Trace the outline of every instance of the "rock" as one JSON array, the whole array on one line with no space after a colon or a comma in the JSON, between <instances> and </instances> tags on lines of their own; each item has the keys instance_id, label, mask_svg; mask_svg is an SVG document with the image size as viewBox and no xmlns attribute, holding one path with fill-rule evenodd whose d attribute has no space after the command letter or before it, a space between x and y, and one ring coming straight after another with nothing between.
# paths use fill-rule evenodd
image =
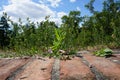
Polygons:
<instances>
[{"instance_id":1,"label":"rock","mask_svg":"<svg viewBox=\"0 0 120 80\"><path fill-rule=\"evenodd\" d=\"M48 53L53 53L52 49L48 49Z\"/></svg>"},{"instance_id":2,"label":"rock","mask_svg":"<svg viewBox=\"0 0 120 80\"><path fill-rule=\"evenodd\" d=\"M118 62L118 60L113 60L113 62Z\"/></svg>"},{"instance_id":3,"label":"rock","mask_svg":"<svg viewBox=\"0 0 120 80\"><path fill-rule=\"evenodd\" d=\"M24 56L23 59L29 59L31 57L29 56Z\"/></svg>"},{"instance_id":4,"label":"rock","mask_svg":"<svg viewBox=\"0 0 120 80\"><path fill-rule=\"evenodd\" d=\"M66 52L67 51L61 50L59 50L60 53L65 54Z\"/></svg>"},{"instance_id":5,"label":"rock","mask_svg":"<svg viewBox=\"0 0 120 80\"><path fill-rule=\"evenodd\" d=\"M78 51L77 54L85 54L86 52L86 54L91 52L85 50L83 51Z\"/></svg>"},{"instance_id":6,"label":"rock","mask_svg":"<svg viewBox=\"0 0 120 80\"><path fill-rule=\"evenodd\" d=\"M44 72L47 68L42 68L40 69Z\"/></svg>"},{"instance_id":7,"label":"rock","mask_svg":"<svg viewBox=\"0 0 120 80\"><path fill-rule=\"evenodd\" d=\"M20 80L23 79L27 78L29 76L27 75L23 75L25 76L21 76L20 79Z\"/></svg>"}]
</instances>

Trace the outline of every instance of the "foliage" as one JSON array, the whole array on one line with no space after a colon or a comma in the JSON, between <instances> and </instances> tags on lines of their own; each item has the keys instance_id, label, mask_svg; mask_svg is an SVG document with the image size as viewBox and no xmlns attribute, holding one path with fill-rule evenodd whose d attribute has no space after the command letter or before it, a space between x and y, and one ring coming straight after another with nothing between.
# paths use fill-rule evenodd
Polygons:
<instances>
[{"instance_id":1,"label":"foliage","mask_svg":"<svg viewBox=\"0 0 120 80\"><path fill-rule=\"evenodd\" d=\"M102 49L93 53L97 56L106 57L104 56L108 57L106 56L111 56L113 53L111 49L107 48L106 49Z\"/></svg>"},{"instance_id":2,"label":"foliage","mask_svg":"<svg viewBox=\"0 0 120 80\"><path fill-rule=\"evenodd\" d=\"M56 29L55 27L55 37L53 42L53 46L51 47L54 53L54 54L58 54L59 55L58 51L64 46L63 41L64 43L64 39L66 35L66 33L65 32L59 29Z\"/></svg>"},{"instance_id":3,"label":"foliage","mask_svg":"<svg viewBox=\"0 0 120 80\"><path fill-rule=\"evenodd\" d=\"M5 22L4 27L6 30L6 36L7 37L3 36L4 32L0 31L0 41L3 46L2 42L3 43L8 44L3 47L15 51L16 53L15 55L23 56L24 55L34 56L32 55L37 54L44 55L40 52L47 53L47 50L51 47L54 53L55 54L45 54L45 55L50 56L50 55L55 56L59 55L58 54L58 51L61 49L72 52L70 54L75 53L71 51L74 47L74 50L81 50L78 48L83 48L89 46L106 45L112 48L116 47L120 48L120 6L120 2L116 0L105 0L103 3L103 9L100 11L95 11L94 6L94 4L95 0L90 0L90 2L84 6L88 9L89 9L92 14L91 16L83 16L79 15L82 13L79 11L70 11L68 15L65 15L61 18L62 22L62 23L59 28L55 23L55 22L49 20L50 16L46 16L44 21L38 22L36 23L31 21L30 18L27 18L26 21L28 23L24 24L23 23L21 18L19 18L19 19L17 23L16 23L9 19L9 18L6 13L4 13L2 19L4 18ZM104 56L108 54L110 54L103 51L105 50L101 50L101 51L96 52L97 55ZM9 28L8 29L9 26L8 21L10 21L12 26L12 30L8 30Z\"/></svg>"},{"instance_id":4,"label":"foliage","mask_svg":"<svg viewBox=\"0 0 120 80\"><path fill-rule=\"evenodd\" d=\"M3 13L3 16L1 17L0 24L0 47L3 47L8 45L10 40L8 36L9 30L8 31L9 26L7 22L7 18L8 18L6 13Z\"/></svg>"},{"instance_id":5,"label":"foliage","mask_svg":"<svg viewBox=\"0 0 120 80\"><path fill-rule=\"evenodd\" d=\"M117 46L120 46L119 44L119 40L118 39L120 38L119 35L119 31L116 31L120 29L120 24L119 26L120 19L119 21L120 15L120 2L118 2L114 0L108 0L104 1L103 6L103 10L101 12L95 11L94 12L93 2L96 0L91 0L90 3L89 3L85 6L94 14L86 19L87 18L85 18L83 26L86 27L91 34L85 34L87 35L91 35L91 36L93 39L93 45L101 44L105 45L103 44L108 45L112 42L117 43L116 47ZM92 39L88 39L89 41ZM114 37L117 36L116 38ZM84 31L83 29L82 31Z\"/></svg>"},{"instance_id":6,"label":"foliage","mask_svg":"<svg viewBox=\"0 0 120 80\"><path fill-rule=\"evenodd\" d=\"M76 47L74 46L78 47L79 46L75 46L79 44L79 40L77 39L79 35L80 31L80 27L79 24L82 20L82 17L80 15L80 11L72 11L68 14L70 15L66 15L61 18L63 23L61 26L61 30L62 28L66 33L64 45L64 48L72 48L73 46Z\"/></svg>"},{"instance_id":7,"label":"foliage","mask_svg":"<svg viewBox=\"0 0 120 80\"><path fill-rule=\"evenodd\" d=\"M74 50L70 50L69 55L75 55L76 53L76 51Z\"/></svg>"}]
</instances>

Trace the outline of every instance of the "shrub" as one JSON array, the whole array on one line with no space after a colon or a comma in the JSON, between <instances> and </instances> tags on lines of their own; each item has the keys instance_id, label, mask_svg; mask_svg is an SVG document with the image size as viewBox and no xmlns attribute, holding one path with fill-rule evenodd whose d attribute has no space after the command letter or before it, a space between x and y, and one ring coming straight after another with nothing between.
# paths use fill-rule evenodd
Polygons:
<instances>
[{"instance_id":1,"label":"shrub","mask_svg":"<svg viewBox=\"0 0 120 80\"><path fill-rule=\"evenodd\" d=\"M111 56L113 53L111 49L107 48L106 49L102 49L93 53L97 56L104 57Z\"/></svg>"},{"instance_id":2,"label":"shrub","mask_svg":"<svg viewBox=\"0 0 120 80\"><path fill-rule=\"evenodd\" d=\"M52 47L51 46L52 50L56 56L60 54L58 54L59 49L61 49L63 45L64 44L62 44L65 37L66 33L61 30L57 29L55 29L55 38L53 42L53 46Z\"/></svg>"}]
</instances>

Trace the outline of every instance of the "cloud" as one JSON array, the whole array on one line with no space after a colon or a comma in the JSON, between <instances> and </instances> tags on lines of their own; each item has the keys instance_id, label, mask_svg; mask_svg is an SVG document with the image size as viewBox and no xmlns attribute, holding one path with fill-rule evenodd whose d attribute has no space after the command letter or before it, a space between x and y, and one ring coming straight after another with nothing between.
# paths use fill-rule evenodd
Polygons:
<instances>
[{"instance_id":1,"label":"cloud","mask_svg":"<svg viewBox=\"0 0 120 80\"><path fill-rule=\"evenodd\" d=\"M46 0L39 0L39 3L44 4L44 1Z\"/></svg>"},{"instance_id":2,"label":"cloud","mask_svg":"<svg viewBox=\"0 0 120 80\"><path fill-rule=\"evenodd\" d=\"M18 18L26 19L28 17L32 19L33 20L39 20L44 19L45 16L49 15L53 17L55 16L54 10L53 12L49 7L44 4L42 4L36 3L31 0L9 0L9 4L5 6L3 6L3 10L1 12L0 10L0 14L4 12L6 12L10 17L11 15L11 19L16 21Z\"/></svg>"},{"instance_id":3,"label":"cloud","mask_svg":"<svg viewBox=\"0 0 120 80\"><path fill-rule=\"evenodd\" d=\"M72 1L72 3L77 1L75 0L70 0L71 3Z\"/></svg>"},{"instance_id":4,"label":"cloud","mask_svg":"<svg viewBox=\"0 0 120 80\"><path fill-rule=\"evenodd\" d=\"M29 17L31 21L36 21L34 22L38 21L40 22L42 21L46 18L44 17L50 15L50 21L54 21L57 25L60 25L61 23L61 18L62 16L68 14L64 12L58 12L54 11L51 9L50 8L47 4L48 3L44 2L46 0L42 0L38 2L40 3L37 3L32 0L9 0L8 5L5 5L1 8L4 9L0 11L0 17L4 11L5 12L6 12L12 21L18 22L18 19L21 18L23 22L24 20L25 22L28 17ZM48 0L51 1L51 7L52 5L57 7L59 4L59 2L62 0L55 0L55 2L52 0Z\"/></svg>"},{"instance_id":5,"label":"cloud","mask_svg":"<svg viewBox=\"0 0 120 80\"><path fill-rule=\"evenodd\" d=\"M65 15L67 15L67 13L63 12L59 12L58 11L57 16L60 18Z\"/></svg>"},{"instance_id":6,"label":"cloud","mask_svg":"<svg viewBox=\"0 0 120 80\"><path fill-rule=\"evenodd\" d=\"M51 17L50 19L51 21L55 21L55 22L59 27L62 22L61 18L63 18L61 17L68 14L64 12L56 12L56 17Z\"/></svg>"},{"instance_id":7,"label":"cloud","mask_svg":"<svg viewBox=\"0 0 120 80\"><path fill-rule=\"evenodd\" d=\"M58 7L61 1L62 0L48 0L46 1L50 2L52 7Z\"/></svg>"},{"instance_id":8,"label":"cloud","mask_svg":"<svg viewBox=\"0 0 120 80\"><path fill-rule=\"evenodd\" d=\"M60 5L61 1L62 0L39 0L39 3L44 4L45 4L54 8L58 7Z\"/></svg>"}]
</instances>

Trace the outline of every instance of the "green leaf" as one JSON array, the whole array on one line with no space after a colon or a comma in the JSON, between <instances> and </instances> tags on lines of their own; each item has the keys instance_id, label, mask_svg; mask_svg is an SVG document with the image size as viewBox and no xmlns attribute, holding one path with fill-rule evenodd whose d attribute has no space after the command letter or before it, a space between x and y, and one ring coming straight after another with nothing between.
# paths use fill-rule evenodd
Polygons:
<instances>
[{"instance_id":1,"label":"green leaf","mask_svg":"<svg viewBox=\"0 0 120 80\"><path fill-rule=\"evenodd\" d=\"M111 49L107 48L106 49L102 49L93 53L97 56L98 56L102 57L112 55L113 54Z\"/></svg>"}]
</instances>

